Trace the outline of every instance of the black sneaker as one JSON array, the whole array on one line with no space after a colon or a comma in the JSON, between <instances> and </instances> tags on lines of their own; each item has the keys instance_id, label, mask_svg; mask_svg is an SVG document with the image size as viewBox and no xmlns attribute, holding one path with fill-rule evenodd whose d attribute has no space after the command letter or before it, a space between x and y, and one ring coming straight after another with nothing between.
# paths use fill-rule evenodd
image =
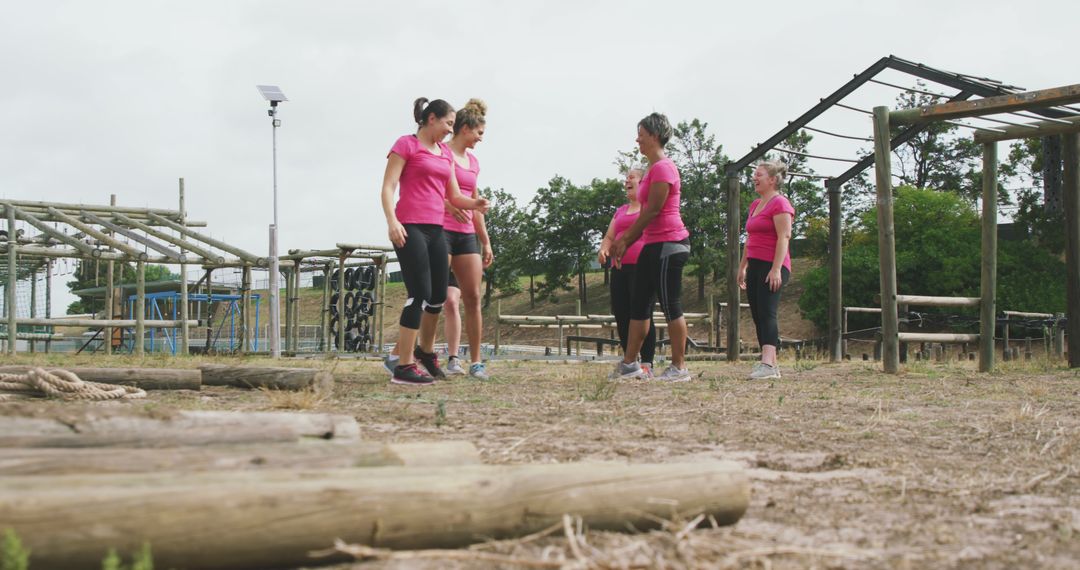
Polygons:
<instances>
[{"instance_id":1,"label":"black sneaker","mask_svg":"<svg viewBox=\"0 0 1080 570\"><path fill-rule=\"evenodd\" d=\"M394 372L390 382L394 384L420 386L433 384L434 380L432 377L421 373L415 362L404 365L398 365L394 367Z\"/></svg>"},{"instance_id":2,"label":"black sneaker","mask_svg":"<svg viewBox=\"0 0 1080 570\"><path fill-rule=\"evenodd\" d=\"M414 357L434 379L446 379L446 375L439 366L438 358L435 353L427 353L422 351L418 346L414 348Z\"/></svg>"}]
</instances>

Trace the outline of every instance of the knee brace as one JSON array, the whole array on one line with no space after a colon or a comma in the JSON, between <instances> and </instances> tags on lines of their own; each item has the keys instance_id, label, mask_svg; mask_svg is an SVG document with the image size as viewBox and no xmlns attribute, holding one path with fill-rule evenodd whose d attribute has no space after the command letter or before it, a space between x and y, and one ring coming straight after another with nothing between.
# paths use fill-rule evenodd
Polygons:
<instances>
[{"instance_id":1,"label":"knee brace","mask_svg":"<svg viewBox=\"0 0 1080 570\"><path fill-rule=\"evenodd\" d=\"M444 302L436 303L428 303L427 301L423 301L422 304L423 311L432 314L440 314L443 308Z\"/></svg>"}]
</instances>

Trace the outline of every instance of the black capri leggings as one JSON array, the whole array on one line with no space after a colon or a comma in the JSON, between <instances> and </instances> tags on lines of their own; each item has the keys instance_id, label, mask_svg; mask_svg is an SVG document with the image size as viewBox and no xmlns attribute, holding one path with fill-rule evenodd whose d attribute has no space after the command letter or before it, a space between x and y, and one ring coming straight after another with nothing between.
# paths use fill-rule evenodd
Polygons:
<instances>
[{"instance_id":1,"label":"black capri leggings","mask_svg":"<svg viewBox=\"0 0 1080 570\"><path fill-rule=\"evenodd\" d=\"M399 323L403 327L411 329L419 329L421 320L421 311L436 314L440 313L446 299L449 273L447 242L441 225L427 224L404 224L406 235L406 241L403 247L395 247L408 297L404 304Z\"/></svg>"},{"instance_id":2,"label":"black capri leggings","mask_svg":"<svg viewBox=\"0 0 1080 570\"><path fill-rule=\"evenodd\" d=\"M790 272L786 267L781 267L781 274L782 286L776 291L771 291L765 279L772 267L772 261L749 258L746 279L748 300L756 329L759 346L771 345L779 348L780 342L778 327L778 308L783 288L789 282Z\"/></svg>"},{"instance_id":3,"label":"black capri leggings","mask_svg":"<svg viewBox=\"0 0 1080 570\"><path fill-rule=\"evenodd\" d=\"M682 271L689 257L690 248L688 239L680 242L663 242L647 244L643 248L639 256L634 275L630 318L634 320L645 320L651 318L654 301L658 297L663 314L669 323L683 316L680 301L682 282Z\"/></svg>"},{"instance_id":4,"label":"black capri leggings","mask_svg":"<svg viewBox=\"0 0 1080 570\"><path fill-rule=\"evenodd\" d=\"M620 268L612 268L610 275L611 308L616 320L620 344L625 354L627 348L630 314L631 294L636 264L624 265ZM656 340L656 331L650 314L649 321L649 328L642 345L640 352L641 362L651 364L654 360Z\"/></svg>"}]
</instances>

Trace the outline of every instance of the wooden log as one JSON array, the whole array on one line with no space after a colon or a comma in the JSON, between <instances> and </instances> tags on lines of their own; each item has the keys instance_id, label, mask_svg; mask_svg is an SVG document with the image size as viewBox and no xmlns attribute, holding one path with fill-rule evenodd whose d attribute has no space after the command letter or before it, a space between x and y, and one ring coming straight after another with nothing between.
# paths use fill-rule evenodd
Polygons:
<instances>
[{"instance_id":1,"label":"wooden log","mask_svg":"<svg viewBox=\"0 0 1080 570\"><path fill-rule=\"evenodd\" d=\"M80 449L42 448L23 448L7 449L0 453L0 476L35 475L62 475L120 473L145 473L165 471L191 472L237 470L294 469L330 469L387 466L433 467L438 466L474 465L481 464L479 452L472 443L463 441L402 443L351 442L342 443L314 442L186 447L163 449L135 448Z\"/></svg>"},{"instance_id":2,"label":"wooden log","mask_svg":"<svg viewBox=\"0 0 1080 570\"><path fill-rule=\"evenodd\" d=\"M291 442L307 438L353 440L359 439L359 428L354 418L346 415L314 414L287 412L165 411L144 412L136 409L113 407L62 407L48 413L46 408L34 413L41 406L25 406L18 408L0 408L0 447L170 447L190 445Z\"/></svg>"},{"instance_id":3,"label":"wooden log","mask_svg":"<svg viewBox=\"0 0 1080 570\"><path fill-rule=\"evenodd\" d=\"M52 370L63 369L74 373L82 380L122 385L134 386L147 390L200 390L202 381L202 373L197 369L118 368L93 368L75 367L53 368L49 367L45 370ZM32 367L28 366L0 366L0 373L24 374Z\"/></svg>"},{"instance_id":4,"label":"wooden log","mask_svg":"<svg viewBox=\"0 0 1080 570\"><path fill-rule=\"evenodd\" d=\"M749 484L742 467L732 461L657 465L581 464L467 466L420 469L405 467L311 471L289 470L121 475L6 477L0 489L0 517L34 553L34 564L44 568L98 568L107 548L129 553L148 541L153 547L155 565L165 568L281 568L313 564L308 552L332 546L334 539L388 548L452 548L489 538L504 539L537 532L561 520L564 514L579 515L590 529L623 531L657 528L657 520L709 514L720 524L733 524L743 515L749 503Z\"/></svg>"},{"instance_id":5,"label":"wooden log","mask_svg":"<svg viewBox=\"0 0 1080 570\"><path fill-rule=\"evenodd\" d=\"M333 384L333 374L319 369L303 368L264 367L213 365L205 365L200 367L203 385L228 386L244 388L263 388L275 390L290 390L297 391L310 389L319 392L329 391Z\"/></svg>"},{"instance_id":6,"label":"wooden log","mask_svg":"<svg viewBox=\"0 0 1080 570\"><path fill-rule=\"evenodd\" d=\"M905 342L929 342L952 343L978 342L981 336L977 334L941 333L903 332L898 334L898 338Z\"/></svg>"},{"instance_id":7,"label":"wooden log","mask_svg":"<svg viewBox=\"0 0 1080 570\"><path fill-rule=\"evenodd\" d=\"M978 297L958 297L936 296L910 295L896 295L896 301L900 304L906 304L912 306L956 307L975 306L979 306L981 299Z\"/></svg>"}]
</instances>

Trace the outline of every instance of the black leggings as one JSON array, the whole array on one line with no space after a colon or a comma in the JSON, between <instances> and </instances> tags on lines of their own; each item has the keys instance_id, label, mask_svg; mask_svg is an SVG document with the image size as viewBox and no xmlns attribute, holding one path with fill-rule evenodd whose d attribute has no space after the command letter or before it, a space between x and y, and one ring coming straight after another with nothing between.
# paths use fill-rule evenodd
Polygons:
<instances>
[{"instance_id":1,"label":"black leggings","mask_svg":"<svg viewBox=\"0 0 1080 570\"><path fill-rule=\"evenodd\" d=\"M636 264L624 264L621 269L612 267L610 275L611 308L616 320L620 344L625 354L627 347L630 313L631 293ZM651 364L654 358L656 339L656 330L650 315L649 322L649 328L640 350L641 362Z\"/></svg>"},{"instance_id":2,"label":"black leggings","mask_svg":"<svg viewBox=\"0 0 1080 570\"><path fill-rule=\"evenodd\" d=\"M395 249L408 296L404 304L399 323L403 327L411 329L419 329L421 320L421 311L436 314L440 313L446 299L449 273L447 242L441 225L427 224L404 224L406 235L406 241L403 247Z\"/></svg>"},{"instance_id":3,"label":"black leggings","mask_svg":"<svg viewBox=\"0 0 1080 570\"><path fill-rule=\"evenodd\" d=\"M639 256L634 275L630 318L634 320L645 320L651 318L655 299L659 297L660 307L668 323L681 317L683 313L680 302L682 283L682 271L689 257L690 249L688 239L681 242L663 242L647 244L643 248Z\"/></svg>"},{"instance_id":4,"label":"black leggings","mask_svg":"<svg viewBox=\"0 0 1080 570\"><path fill-rule=\"evenodd\" d=\"M781 268L782 286L776 291L771 291L767 282L766 278L772 267L772 262L750 258L748 262L746 279L748 300L756 329L759 346L771 345L779 348L780 342L778 327L778 307L783 287L789 282L790 272L785 266Z\"/></svg>"}]
</instances>

